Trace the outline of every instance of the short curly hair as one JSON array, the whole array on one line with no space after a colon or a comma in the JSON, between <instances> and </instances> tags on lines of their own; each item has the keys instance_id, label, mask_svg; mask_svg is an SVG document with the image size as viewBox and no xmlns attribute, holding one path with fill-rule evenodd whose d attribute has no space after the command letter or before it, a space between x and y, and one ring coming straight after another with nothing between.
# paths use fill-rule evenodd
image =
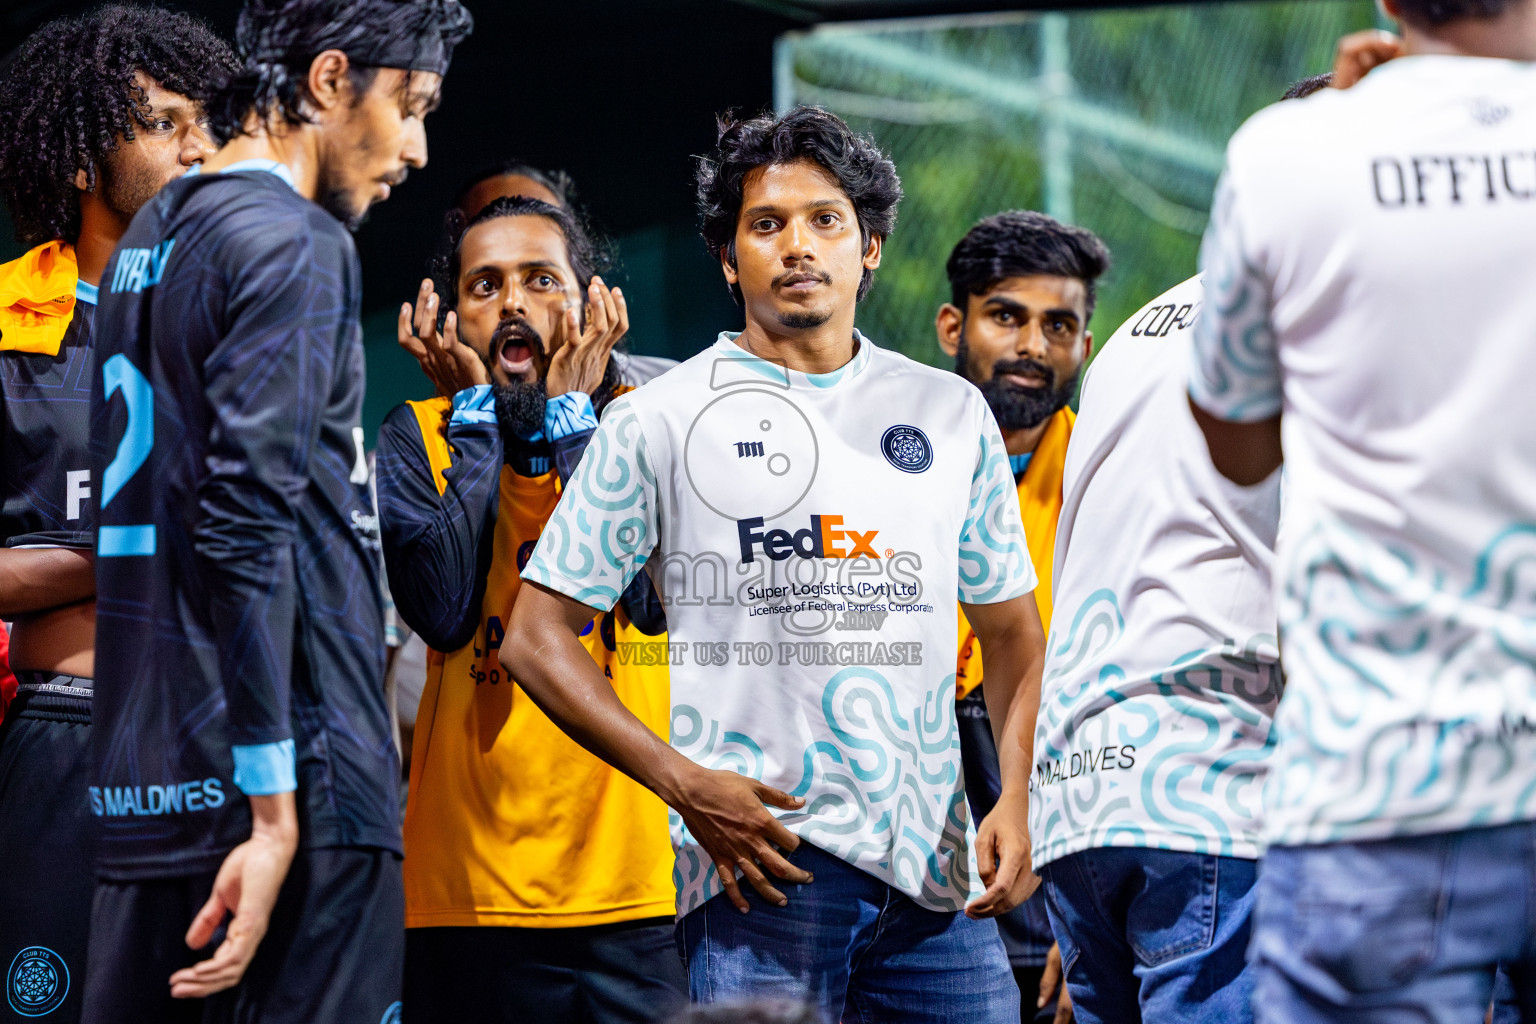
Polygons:
<instances>
[{"instance_id":1,"label":"short curly hair","mask_svg":"<svg viewBox=\"0 0 1536 1024\"><path fill-rule=\"evenodd\" d=\"M223 40L196 18L152 6L108 5L82 16L51 20L26 39L0 70L0 192L3 196L19 241L31 247L57 238L75 244L80 232L80 205L74 177L83 169L89 187L95 189L106 155L117 148L119 137L133 141L136 128L148 128L148 98L132 81L138 72L162 87L203 104L216 80L236 67L233 53Z\"/></svg>"},{"instance_id":2,"label":"short curly hair","mask_svg":"<svg viewBox=\"0 0 1536 1024\"><path fill-rule=\"evenodd\" d=\"M1064 224L1041 212L1012 210L992 215L978 222L955 247L946 264L954 304L964 312L968 295L980 295L1007 278L1042 275L1076 278L1084 283L1086 290L1086 313L1090 318L1096 305L1096 281L1109 269L1112 254L1092 231L1072 225Z\"/></svg>"},{"instance_id":3,"label":"short curly hair","mask_svg":"<svg viewBox=\"0 0 1536 1024\"><path fill-rule=\"evenodd\" d=\"M902 189L894 164L871 137L855 134L841 118L818 107L799 106L778 117L766 115L739 121L729 112L717 119L718 141L713 156L699 157L696 174L697 198L702 234L711 255L717 259L723 251L734 264L734 242L743 196L743 181L747 174L758 167L810 160L825 168L837 181L854 207L866 249L872 236L887 237L893 232ZM874 272L865 268L856 297L863 299L872 285ZM738 305L743 301L739 285L729 286Z\"/></svg>"}]
</instances>

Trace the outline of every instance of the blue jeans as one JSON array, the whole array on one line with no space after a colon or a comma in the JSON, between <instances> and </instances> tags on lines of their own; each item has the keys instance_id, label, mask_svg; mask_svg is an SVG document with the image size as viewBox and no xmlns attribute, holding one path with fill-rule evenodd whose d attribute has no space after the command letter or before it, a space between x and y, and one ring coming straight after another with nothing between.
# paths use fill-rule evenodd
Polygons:
<instances>
[{"instance_id":1,"label":"blue jeans","mask_svg":"<svg viewBox=\"0 0 1536 1024\"><path fill-rule=\"evenodd\" d=\"M1460 1024L1482 1020L1493 996L1496 967L1502 966L1509 979L1514 1003L1526 1020L1536 1020L1536 822L1370 842L1270 848L1260 875L1252 957L1256 973L1256 1018L1271 1024L1309 1022Z\"/></svg>"},{"instance_id":2,"label":"blue jeans","mask_svg":"<svg viewBox=\"0 0 1536 1024\"><path fill-rule=\"evenodd\" d=\"M1245 964L1256 872L1255 862L1237 858L1136 848L1097 848L1070 855L1049 864L1042 870L1052 927L1060 946L1068 985L1080 1024L1132 1024L1144 1020L1158 1024L1241 1024L1251 1019L1252 974Z\"/></svg>"},{"instance_id":3,"label":"blue jeans","mask_svg":"<svg viewBox=\"0 0 1536 1024\"><path fill-rule=\"evenodd\" d=\"M880 880L804 842L787 859L815 876L806 886L776 882L790 902L783 909L767 904L743 882L751 912L742 915L722 893L686 915L678 924L678 939L688 964L690 996L697 1004L764 996L804 999L817 1004L828 1021L854 1024L1017 1024L1021 1000L994 922L925 909Z\"/></svg>"}]
</instances>

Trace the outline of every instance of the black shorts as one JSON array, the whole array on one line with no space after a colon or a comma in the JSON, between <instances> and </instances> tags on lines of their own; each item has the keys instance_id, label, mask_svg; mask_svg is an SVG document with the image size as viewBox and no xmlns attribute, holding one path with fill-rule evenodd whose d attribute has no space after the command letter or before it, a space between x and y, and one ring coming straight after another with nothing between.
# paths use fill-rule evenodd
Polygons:
<instances>
[{"instance_id":1,"label":"black shorts","mask_svg":"<svg viewBox=\"0 0 1536 1024\"><path fill-rule=\"evenodd\" d=\"M212 889L214 874L174 879L97 883L92 907L88 972L82 1021L100 1024L398 1024L404 955L404 895L400 861L393 852L372 848L300 849L282 887L267 933L240 985L202 1001L170 998L169 975L210 956L222 938L222 929L204 951L188 950L183 936Z\"/></svg>"},{"instance_id":2,"label":"black shorts","mask_svg":"<svg viewBox=\"0 0 1536 1024\"><path fill-rule=\"evenodd\" d=\"M675 943L673 920L669 917L616 924L565 928L488 927L417 927L408 931L404 1019L412 1024L640 1024L668 1019L687 1005L687 975Z\"/></svg>"},{"instance_id":3,"label":"black shorts","mask_svg":"<svg viewBox=\"0 0 1536 1024\"><path fill-rule=\"evenodd\" d=\"M46 690L28 684L32 673L20 673L23 684L0 726L0 970L4 970L5 997L0 1000L0 1023L18 1024L44 1018L48 1024L72 1024L79 1020L93 882L92 843L94 827L86 794L90 759L90 690L78 695L51 692L69 684L50 681Z\"/></svg>"}]
</instances>

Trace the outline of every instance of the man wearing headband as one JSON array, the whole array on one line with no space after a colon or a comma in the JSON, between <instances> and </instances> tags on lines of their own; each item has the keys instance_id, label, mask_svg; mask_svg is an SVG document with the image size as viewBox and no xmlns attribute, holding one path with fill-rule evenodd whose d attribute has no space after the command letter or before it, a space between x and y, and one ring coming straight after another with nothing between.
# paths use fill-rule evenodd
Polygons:
<instances>
[{"instance_id":1,"label":"man wearing headband","mask_svg":"<svg viewBox=\"0 0 1536 1024\"><path fill-rule=\"evenodd\" d=\"M212 131L225 144L197 173L167 187L133 219L102 279L91 460L99 491L97 585L99 658L90 800L100 825L83 1020L104 1022L397 1020L404 949L397 762L384 695L377 536L359 427L364 379L359 310L360 270L348 227L428 158L423 120L434 106L453 46L469 32L470 16L453 0L249 0L237 27L242 67L207 102Z\"/></svg>"}]
</instances>

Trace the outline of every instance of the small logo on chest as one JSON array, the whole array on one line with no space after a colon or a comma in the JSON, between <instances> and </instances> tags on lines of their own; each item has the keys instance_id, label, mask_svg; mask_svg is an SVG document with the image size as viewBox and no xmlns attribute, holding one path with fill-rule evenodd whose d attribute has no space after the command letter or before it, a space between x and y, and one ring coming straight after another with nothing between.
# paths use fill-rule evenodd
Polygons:
<instances>
[{"instance_id":1,"label":"small logo on chest","mask_svg":"<svg viewBox=\"0 0 1536 1024\"><path fill-rule=\"evenodd\" d=\"M763 441L749 441L747 442L733 442L738 458L764 457L765 453Z\"/></svg>"}]
</instances>

